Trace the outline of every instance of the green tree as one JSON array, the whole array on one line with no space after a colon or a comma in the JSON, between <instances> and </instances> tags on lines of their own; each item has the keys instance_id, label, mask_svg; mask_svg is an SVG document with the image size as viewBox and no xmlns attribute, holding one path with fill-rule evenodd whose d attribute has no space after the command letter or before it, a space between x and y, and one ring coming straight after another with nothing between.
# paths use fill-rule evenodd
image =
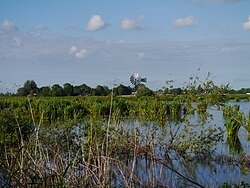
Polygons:
<instances>
[{"instance_id":1,"label":"green tree","mask_svg":"<svg viewBox=\"0 0 250 188\"><path fill-rule=\"evenodd\" d=\"M99 85L94 89L94 95L97 96L105 96L109 94L110 92L110 91L107 86L103 86Z\"/></svg>"},{"instance_id":2,"label":"green tree","mask_svg":"<svg viewBox=\"0 0 250 188\"><path fill-rule=\"evenodd\" d=\"M21 96L25 96L31 94L37 93L39 89L37 86L37 85L34 80L27 80L24 84L24 86L23 87L18 89L17 94L17 95Z\"/></svg>"},{"instance_id":3,"label":"green tree","mask_svg":"<svg viewBox=\"0 0 250 188\"><path fill-rule=\"evenodd\" d=\"M45 87L41 87L39 90L39 93L38 94L42 96L50 96L51 92L51 90L49 86L43 86Z\"/></svg>"},{"instance_id":4,"label":"green tree","mask_svg":"<svg viewBox=\"0 0 250 188\"><path fill-rule=\"evenodd\" d=\"M65 83L63 86L64 91L64 95L69 96L73 96L74 94L74 86L69 83Z\"/></svg>"},{"instance_id":5,"label":"green tree","mask_svg":"<svg viewBox=\"0 0 250 188\"><path fill-rule=\"evenodd\" d=\"M58 84L54 84L51 89L51 95L54 96L63 96L64 94L64 89Z\"/></svg>"},{"instance_id":6,"label":"green tree","mask_svg":"<svg viewBox=\"0 0 250 188\"><path fill-rule=\"evenodd\" d=\"M24 87L22 87L17 90L17 95L20 96L26 96L27 94L27 93Z\"/></svg>"},{"instance_id":7,"label":"green tree","mask_svg":"<svg viewBox=\"0 0 250 188\"><path fill-rule=\"evenodd\" d=\"M23 86L28 94L30 94L37 93L38 89L38 88L35 81L33 80L27 80L24 84L24 86Z\"/></svg>"},{"instance_id":8,"label":"green tree","mask_svg":"<svg viewBox=\"0 0 250 188\"><path fill-rule=\"evenodd\" d=\"M120 84L118 87L114 88L114 94L117 95L130 95L132 93L132 89L128 86L123 86L125 85Z\"/></svg>"},{"instance_id":9,"label":"green tree","mask_svg":"<svg viewBox=\"0 0 250 188\"><path fill-rule=\"evenodd\" d=\"M136 96L138 97L147 96L153 96L154 94L154 92L144 85L140 85L137 90L136 92Z\"/></svg>"},{"instance_id":10,"label":"green tree","mask_svg":"<svg viewBox=\"0 0 250 188\"><path fill-rule=\"evenodd\" d=\"M81 84L83 85L75 86L74 89L74 94L77 95L83 96L87 96L91 95L92 89L91 91L91 87L90 87L85 84Z\"/></svg>"},{"instance_id":11,"label":"green tree","mask_svg":"<svg viewBox=\"0 0 250 188\"><path fill-rule=\"evenodd\" d=\"M182 94L182 89L180 88L174 88L172 89L171 90L171 94L178 95Z\"/></svg>"},{"instance_id":12,"label":"green tree","mask_svg":"<svg viewBox=\"0 0 250 188\"><path fill-rule=\"evenodd\" d=\"M24 83L24 87L27 93L27 94L31 94L36 93L38 92L38 88L37 85L34 80L28 80Z\"/></svg>"}]
</instances>

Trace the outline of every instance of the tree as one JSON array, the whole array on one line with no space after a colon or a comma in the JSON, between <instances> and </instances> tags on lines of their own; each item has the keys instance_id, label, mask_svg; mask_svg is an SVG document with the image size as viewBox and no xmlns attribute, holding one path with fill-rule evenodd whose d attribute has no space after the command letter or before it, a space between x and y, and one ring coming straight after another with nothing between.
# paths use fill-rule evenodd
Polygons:
<instances>
[{"instance_id":1,"label":"tree","mask_svg":"<svg viewBox=\"0 0 250 188\"><path fill-rule=\"evenodd\" d=\"M109 94L110 92L110 91L107 86L103 86L99 85L94 89L94 95L97 96L105 96Z\"/></svg>"},{"instance_id":2,"label":"tree","mask_svg":"<svg viewBox=\"0 0 250 188\"><path fill-rule=\"evenodd\" d=\"M74 89L73 85L72 85L69 83L65 83L63 86L64 91L64 95L69 96L73 96L74 94Z\"/></svg>"},{"instance_id":3,"label":"tree","mask_svg":"<svg viewBox=\"0 0 250 188\"><path fill-rule=\"evenodd\" d=\"M132 92L132 88L128 87L130 86L125 86L121 84L117 87L115 88L114 89L114 94L117 95L130 95Z\"/></svg>"},{"instance_id":4,"label":"tree","mask_svg":"<svg viewBox=\"0 0 250 188\"><path fill-rule=\"evenodd\" d=\"M34 82L36 81L31 80L27 80L24 84L24 86L18 89L17 94L17 95L21 96L25 96L31 94L37 93L39 89L37 86L38 85Z\"/></svg>"},{"instance_id":5,"label":"tree","mask_svg":"<svg viewBox=\"0 0 250 188\"><path fill-rule=\"evenodd\" d=\"M51 91L50 87L46 86L45 87L41 87L39 90L39 93L38 94L42 96L50 96L51 92Z\"/></svg>"},{"instance_id":6,"label":"tree","mask_svg":"<svg viewBox=\"0 0 250 188\"><path fill-rule=\"evenodd\" d=\"M62 87L58 84L54 84L51 89L51 95L54 96L63 96L64 95L64 91Z\"/></svg>"},{"instance_id":7,"label":"tree","mask_svg":"<svg viewBox=\"0 0 250 188\"><path fill-rule=\"evenodd\" d=\"M24 89L26 90L27 94L31 94L36 93L38 92L38 88L37 85L34 80L27 80L24 84Z\"/></svg>"},{"instance_id":8,"label":"tree","mask_svg":"<svg viewBox=\"0 0 250 188\"><path fill-rule=\"evenodd\" d=\"M136 92L136 96L138 97L147 96L153 96L154 94L154 92L144 85L140 85L137 90Z\"/></svg>"},{"instance_id":9,"label":"tree","mask_svg":"<svg viewBox=\"0 0 250 188\"><path fill-rule=\"evenodd\" d=\"M17 95L20 96L26 96L27 94L27 93L24 87L22 87L17 90Z\"/></svg>"},{"instance_id":10,"label":"tree","mask_svg":"<svg viewBox=\"0 0 250 188\"><path fill-rule=\"evenodd\" d=\"M170 90L171 94L178 95L182 94L182 89L180 88L174 88Z\"/></svg>"},{"instance_id":11,"label":"tree","mask_svg":"<svg viewBox=\"0 0 250 188\"><path fill-rule=\"evenodd\" d=\"M75 95L86 96L91 95L91 87L90 87L85 84L81 84L83 85L75 86L74 89L74 93Z\"/></svg>"}]
</instances>

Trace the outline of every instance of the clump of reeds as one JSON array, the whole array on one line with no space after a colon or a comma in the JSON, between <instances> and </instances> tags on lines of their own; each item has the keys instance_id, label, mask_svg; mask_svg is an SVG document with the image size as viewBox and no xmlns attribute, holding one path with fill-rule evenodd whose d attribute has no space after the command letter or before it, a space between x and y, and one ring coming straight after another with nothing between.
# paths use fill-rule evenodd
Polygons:
<instances>
[{"instance_id":1,"label":"clump of reeds","mask_svg":"<svg viewBox=\"0 0 250 188\"><path fill-rule=\"evenodd\" d=\"M245 127L246 131L247 129L248 135L248 139L250 139L250 112L246 118Z\"/></svg>"},{"instance_id":2,"label":"clump of reeds","mask_svg":"<svg viewBox=\"0 0 250 188\"><path fill-rule=\"evenodd\" d=\"M175 119L179 118L179 117L181 114L181 103L178 101L174 101L176 100L172 101L167 104L166 113L168 115L173 119Z\"/></svg>"},{"instance_id":3,"label":"clump of reeds","mask_svg":"<svg viewBox=\"0 0 250 188\"><path fill-rule=\"evenodd\" d=\"M243 149L243 148L240 141L238 137L233 137L235 138L229 137L227 138L227 142L226 142L228 146L231 153L236 154L242 153Z\"/></svg>"},{"instance_id":4,"label":"clump of reeds","mask_svg":"<svg viewBox=\"0 0 250 188\"><path fill-rule=\"evenodd\" d=\"M243 112L240 111L240 109L239 105L226 105L223 110L224 122L225 122L224 124L226 128L227 133L229 138L233 138L238 136L238 132L241 126L243 125L244 121L244 116Z\"/></svg>"}]
</instances>

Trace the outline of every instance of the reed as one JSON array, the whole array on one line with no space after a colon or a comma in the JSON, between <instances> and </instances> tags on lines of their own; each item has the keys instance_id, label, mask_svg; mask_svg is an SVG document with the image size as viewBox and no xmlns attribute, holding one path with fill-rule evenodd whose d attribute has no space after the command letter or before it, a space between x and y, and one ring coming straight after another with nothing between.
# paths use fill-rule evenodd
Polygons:
<instances>
[{"instance_id":1,"label":"reed","mask_svg":"<svg viewBox=\"0 0 250 188\"><path fill-rule=\"evenodd\" d=\"M136 121L132 127L126 129L120 126L117 126L117 122L111 121L110 125L107 125L107 120L94 117L90 117L84 121L81 125L77 124L72 121L68 123L58 122L56 126L44 126L43 121L44 117L41 115L39 121L35 117L39 104L34 104L34 101L28 101L33 130L29 136L25 138L22 128L22 123L16 116L16 133L18 136L15 147L5 147L3 159L0 166L6 170L6 181L7 187L107 187L152 187L181 185L182 179L190 183L199 187L204 187L181 172L173 166L169 165L171 161L158 153L155 149L158 143L158 138L163 136L159 130L158 124L152 124L151 121L147 122ZM124 108L124 102L114 104L117 114L119 109ZM154 108L159 110L161 103L160 101L154 101ZM146 115L154 114L155 113L144 106ZM176 178L168 178L168 171L175 174ZM148 172L144 178L140 176L141 172ZM146 132L140 127L146 123ZM145 161L145 166L140 164L142 159ZM163 147L168 147L167 142Z\"/></svg>"},{"instance_id":2,"label":"reed","mask_svg":"<svg viewBox=\"0 0 250 188\"><path fill-rule=\"evenodd\" d=\"M246 118L246 122L245 127L248 132L249 135L250 132L250 112Z\"/></svg>"},{"instance_id":3,"label":"reed","mask_svg":"<svg viewBox=\"0 0 250 188\"><path fill-rule=\"evenodd\" d=\"M241 126L243 125L244 121L244 115L240 110L239 106L237 105L231 106L233 105L225 105L224 110L223 108L224 123L225 121L224 125L226 128L227 134L229 138L233 138L238 137L238 133Z\"/></svg>"},{"instance_id":4,"label":"reed","mask_svg":"<svg viewBox=\"0 0 250 188\"><path fill-rule=\"evenodd\" d=\"M0 116L5 118L0 119L9 130L3 130L10 134L14 129L15 140L8 146L9 140L5 140L5 145L0 143L2 151L0 162L1 168L6 170L7 187L131 187L181 187L187 183L197 187L203 187L210 184L203 183L185 169L184 161L196 156L203 156L207 157L221 140L222 132L214 127L205 125L209 117L205 112L203 122L189 121L197 107L192 105L194 101L201 102L196 96L190 94L187 102L182 97L158 97L124 98L112 96L112 100L108 97L55 97L42 98L38 97L32 98L8 98L4 100L0 99ZM181 121L170 121L176 117ZM184 104L186 113L182 113ZM211 101L207 100L209 105Z\"/></svg>"}]
</instances>

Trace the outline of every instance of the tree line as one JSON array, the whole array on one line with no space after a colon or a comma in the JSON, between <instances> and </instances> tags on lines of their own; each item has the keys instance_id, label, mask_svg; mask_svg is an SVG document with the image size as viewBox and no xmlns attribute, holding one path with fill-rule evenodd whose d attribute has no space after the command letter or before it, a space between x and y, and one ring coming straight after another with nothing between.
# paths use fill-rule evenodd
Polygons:
<instances>
[{"instance_id":1,"label":"tree line","mask_svg":"<svg viewBox=\"0 0 250 188\"><path fill-rule=\"evenodd\" d=\"M83 84L75 86L69 83L66 83L62 86L58 84L54 84L53 86L44 86L39 88L35 82L34 80L27 80L22 87L18 89L16 95L19 96L35 95L44 96L106 96L110 94L112 90L110 89L106 86L98 85L94 88L91 87L85 84ZM128 95L132 94L133 90L130 86L125 86L121 84L121 85L118 86L114 88L113 92L117 95Z\"/></svg>"},{"instance_id":2,"label":"tree line","mask_svg":"<svg viewBox=\"0 0 250 188\"><path fill-rule=\"evenodd\" d=\"M113 95L130 95L134 93L138 96L151 96L155 94L168 94L181 95L186 93L185 89L179 88L175 88L172 86L168 87L164 87L155 91L152 90L142 84L133 88L121 84L111 89L104 85L98 85L94 88L91 87L85 84L77 85L75 86L69 83L66 83L62 86L58 84L54 84L53 86L44 86L39 88L34 80L27 80L22 87L18 88L16 94L10 93L4 93L6 94L1 93L0 95L9 95L26 96L30 95L31 96L37 95L42 96L105 96L109 95L113 91ZM228 89L224 91L224 93L233 94L245 94L250 93L250 88L241 88L240 90ZM198 94L202 94L207 92L203 88L200 84L198 87L194 88L192 92Z\"/></svg>"}]
</instances>

